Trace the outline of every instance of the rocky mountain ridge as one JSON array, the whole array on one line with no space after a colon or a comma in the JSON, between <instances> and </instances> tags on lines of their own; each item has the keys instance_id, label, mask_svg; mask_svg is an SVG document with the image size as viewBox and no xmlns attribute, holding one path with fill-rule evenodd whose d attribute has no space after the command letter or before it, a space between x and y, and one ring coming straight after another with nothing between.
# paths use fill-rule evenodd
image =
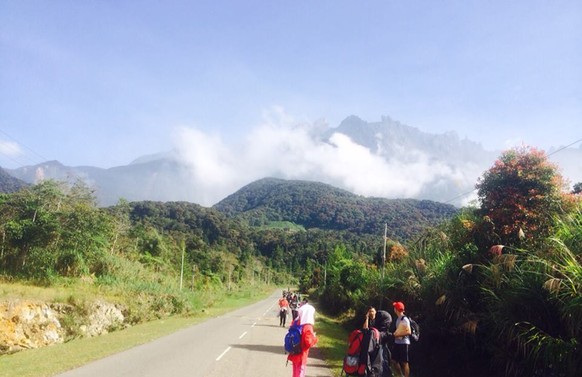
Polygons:
<instances>
[{"instance_id":1,"label":"rocky mountain ridge","mask_svg":"<svg viewBox=\"0 0 582 377\"><path fill-rule=\"evenodd\" d=\"M368 122L352 114L334 128L312 130L314 138L332 148L339 148L333 137L340 134L348 137L351 142L368 151L375 164L385 164L378 170L392 175L386 182L370 182L372 186L377 186L384 190L391 185L400 189L395 192L409 192L400 196L374 195L389 198L403 198L424 199L462 205L466 204L472 197L459 194L471 192L481 174L491 166L500 153L485 150L480 144L466 139L462 139L455 133L431 134L393 120L385 115L379 122ZM131 201L153 200L158 201L188 201L200 204L205 177L196 168L182 159L176 151L138 157L130 164L106 169L88 166L67 167L56 161L50 161L32 166L5 170L13 177L30 185L44 179L52 179L68 181L82 180L93 189L100 205L107 206L115 204L122 198ZM566 176L574 183L582 180L582 148L570 148L552 156L552 160L557 161ZM311 169L303 177L294 172L292 178L323 182L356 193L353 180L342 179L330 172ZM287 178L278 174L286 171L276 171L266 177ZM365 171L369 166L361 165L356 170ZM413 190L405 189L414 185L418 186Z\"/></svg>"}]
</instances>

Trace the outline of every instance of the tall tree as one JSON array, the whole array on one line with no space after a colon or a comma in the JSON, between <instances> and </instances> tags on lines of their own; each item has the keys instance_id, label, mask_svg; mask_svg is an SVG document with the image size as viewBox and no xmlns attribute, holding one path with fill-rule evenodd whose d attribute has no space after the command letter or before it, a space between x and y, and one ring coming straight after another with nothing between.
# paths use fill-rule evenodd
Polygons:
<instances>
[{"instance_id":1,"label":"tall tree","mask_svg":"<svg viewBox=\"0 0 582 377\"><path fill-rule=\"evenodd\" d=\"M549 234L552 228L554 215L561 212L565 203L565 183L556 166L548 161L546 154L542 151L529 147L519 147L505 152L483 176L477 184L478 194L481 201L481 209L484 216L492 223L494 232L502 243L509 244L516 244L523 240L542 239Z\"/></svg>"}]
</instances>

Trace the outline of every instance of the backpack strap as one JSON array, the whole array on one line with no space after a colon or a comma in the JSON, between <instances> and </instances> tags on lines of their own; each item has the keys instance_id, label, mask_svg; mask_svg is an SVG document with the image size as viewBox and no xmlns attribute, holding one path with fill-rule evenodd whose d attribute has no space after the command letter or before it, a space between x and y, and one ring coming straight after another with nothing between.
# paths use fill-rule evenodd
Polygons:
<instances>
[{"instance_id":1,"label":"backpack strap","mask_svg":"<svg viewBox=\"0 0 582 377\"><path fill-rule=\"evenodd\" d=\"M412 325L411 320L408 316L404 315L403 314L402 319L407 318L409 322L409 327L411 334L405 336L410 340L410 336L412 335Z\"/></svg>"}]
</instances>

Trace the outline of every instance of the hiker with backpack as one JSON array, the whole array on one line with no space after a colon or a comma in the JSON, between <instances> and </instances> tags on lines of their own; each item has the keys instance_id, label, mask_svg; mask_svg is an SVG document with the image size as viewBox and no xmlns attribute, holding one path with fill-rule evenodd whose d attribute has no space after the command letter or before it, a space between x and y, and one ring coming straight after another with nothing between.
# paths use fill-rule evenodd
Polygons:
<instances>
[{"instance_id":1,"label":"hiker with backpack","mask_svg":"<svg viewBox=\"0 0 582 377\"><path fill-rule=\"evenodd\" d=\"M292 316L292 320L295 321L298 316L298 310L297 312L298 306L298 299L296 294L294 294L288 302L291 310Z\"/></svg>"},{"instance_id":2,"label":"hiker with backpack","mask_svg":"<svg viewBox=\"0 0 582 377\"><path fill-rule=\"evenodd\" d=\"M348 348L343 361L342 375L364 377L380 377L382 372L382 355L380 343L380 333L375 327L367 329L356 329L351 332L348 337Z\"/></svg>"},{"instance_id":3,"label":"hiker with backpack","mask_svg":"<svg viewBox=\"0 0 582 377\"><path fill-rule=\"evenodd\" d=\"M289 304L284 294L278 301L279 309L280 326L285 327L287 315L289 310Z\"/></svg>"},{"instance_id":4,"label":"hiker with backpack","mask_svg":"<svg viewBox=\"0 0 582 377\"><path fill-rule=\"evenodd\" d=\"M392 374L390 366L391 354L389 346L389 340L392 338L389 330L392 322L392 316L385 310L378 310L370 305L366 314L366 317L362 326L362 329L375 328L379 331L382 362L382 369L380 373L380 377L391 377Z\"/></svg>"},{"instance_id":5,"label":"hiker with backpack","mask_svg":"<svg viewBox=\"0 0 582 377\"><path fill-rule=\"evenodd\" d=\"M298 325L300 329L301 336L300 345L297 350L289 350L287 360L292 362L293 366L293 372L292 377L305 377L305 371L310 348L316 344L318 340L314 331L315 313L315 309L312 305L308 303L308 299L304 298L301 306L297 310L297 319L293 321L291 327ZM287 347L287 336L286 338L286 349Z\"/></svg>"},{"instance_id":6,"label":"hiker with backpack","mask_svg":"<svg viewBox=\"0 0 582 377\"><path fill-rule=\"evenodd\" d=\"M409 350L411 330L411 320L404 314L405 308L404 303L400 302L394 302L393 305L394 311L397 317L396 322L396 329L392 335L394 336L394 346L392 354L392 364L396 373L400 376L409 377L410 373L409 358L408 352Z\"/></svg>"}]
</instances>

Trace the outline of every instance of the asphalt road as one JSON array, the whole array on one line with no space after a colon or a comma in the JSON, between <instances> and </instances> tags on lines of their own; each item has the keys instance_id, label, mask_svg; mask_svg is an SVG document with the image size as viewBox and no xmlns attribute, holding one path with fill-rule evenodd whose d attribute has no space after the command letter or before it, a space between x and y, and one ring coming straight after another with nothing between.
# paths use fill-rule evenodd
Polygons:
<instances>
[{"instance_id":1,"label":"asphalt road","mask_svg":"<svg viewBox=\"0 0 582 377\"><path fill-rule=\"evenodd\" d=\"M206 321L157 340L108 357L59 375L57 377L161 377L165 376L226 377L234 376L239 377L288 377L292 375L292 364L286 365L286 355L283 348L283 340L287 329L279 326L278 309L277 302L281 291L276 291L267 299L227 314ZM322 359L317 347L311 349L306 371L306 377L329 377L333 375ZM315 329L317 332L317 315Z\"/></svg>"}]
</instances>

